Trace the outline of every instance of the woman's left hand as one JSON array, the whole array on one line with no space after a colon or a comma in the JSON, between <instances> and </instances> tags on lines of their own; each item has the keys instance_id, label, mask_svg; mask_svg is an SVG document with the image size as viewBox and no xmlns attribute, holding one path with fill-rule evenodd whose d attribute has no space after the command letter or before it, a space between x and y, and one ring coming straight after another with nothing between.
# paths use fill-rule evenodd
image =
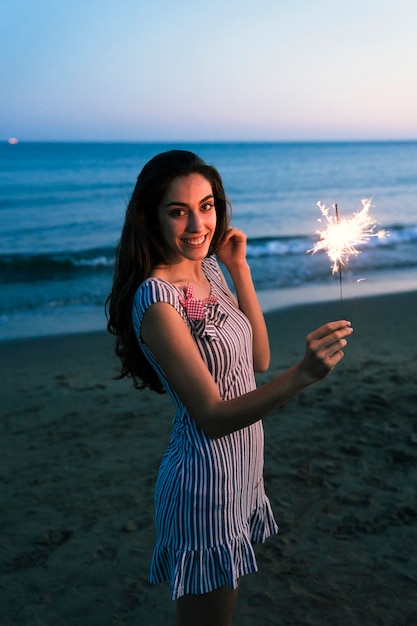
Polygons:
<instances>
[{"instance_id":1,"label":"woman's left hand","mask_svg":"<svg viewBox=\"0 0 417 626\"><path fill-rule=\"evenodd\" d=\"M225 265L229 272L235 267L239 265L246 264L246 245L247 237L244 232L236 228L232 227L227 232L216 255L219 261Z\"/></svg>"}]
</instances>

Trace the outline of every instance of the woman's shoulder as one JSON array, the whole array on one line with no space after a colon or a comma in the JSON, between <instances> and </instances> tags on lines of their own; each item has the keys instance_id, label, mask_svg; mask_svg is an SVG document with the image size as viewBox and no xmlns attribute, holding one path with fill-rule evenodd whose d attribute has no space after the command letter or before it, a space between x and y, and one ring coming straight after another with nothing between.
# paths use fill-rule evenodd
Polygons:
<instances>
[{"instance_id":1,"label":"woman's shoulder","mask_svg":"<svg viewBox=\"0 0 417 626\"><path fill-rule=\"evenodd\" d=\"M135 306L141 308L145 311L151 304L158 302L167 302L171 304L174 304L179 301L179 292L177 287L170 283L158 277L149 277L139 286L135 294L134 301Z\"/></svg>"},{"instance_id":2,"label":"woman's shoulder","mask_svg":"<svg viewBox=\"0 0 417 626\"><path fill-rule=\"evenodd\" d=\"M133 300L132 313L132 319L134 328L139 340L141 336L141 325L146 312L151 305L160 302L164 302L170 304L182 317L182 308L179 301L179 293L177 288L173 285L157 277L149 277L137 289Z\"/></svg>"},{"instance_id":3,"label":"woman's shoulder","mask_svg":"<svg viewBox=\"0 0 417 626\"><path fill-rule=\"evenodd\" d=\"M137 336L140 342L141 332L141 325L146 312L151 305L161 302L170 304L184 319L184 311L179 299L180 295L178 288L163 279L155 277L148 277L138 288L133 299L132 316L133 325Z\"/></svg>"},{"instance_id":4,"label":"woman's shoulder","mask_svg":"<svg viewBox=\"0 0 417 626\"><path fill-rule=\"evenodd\" d=\"M216 293L220 292L230 298L230 292L226 284L226 280L223 273L218 261L214 256L204 258L203 265L205 273L209 280L212 286L216 288Z\"/></svg>"},{"instance_id":5,"label":"woman's shoulder","mask_svg":"<svg viewBox=\"0 0 417 626\"><path fill-rule=\"evenodd\" d=\"M222 280L222 273L219 264L215 256L209 256L204 259L202 263L206 275L210 278L214 278L218 280Z\"/></svg>"}]
</instances>

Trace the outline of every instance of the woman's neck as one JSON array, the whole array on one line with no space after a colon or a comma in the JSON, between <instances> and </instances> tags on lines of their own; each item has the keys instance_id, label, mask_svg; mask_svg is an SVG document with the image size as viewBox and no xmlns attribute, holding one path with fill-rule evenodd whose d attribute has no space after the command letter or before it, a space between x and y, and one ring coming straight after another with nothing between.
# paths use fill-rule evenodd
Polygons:
<instances>
[{"instance_id":1,"label":"woman's neck","mask_svg":"<svg viewBox=\"0 0 417 626\"><path fill-rule=\"evenodd\" d=\"M190 282L194 287L196 299L204 299L210 295L211 288L208 280L203 270L201 261L193 261L191 262L183 262L171 265L159 265L154 268L151 273L152 277L160 278L168 282L185 291Z\"/></svg>"}]
</instances>

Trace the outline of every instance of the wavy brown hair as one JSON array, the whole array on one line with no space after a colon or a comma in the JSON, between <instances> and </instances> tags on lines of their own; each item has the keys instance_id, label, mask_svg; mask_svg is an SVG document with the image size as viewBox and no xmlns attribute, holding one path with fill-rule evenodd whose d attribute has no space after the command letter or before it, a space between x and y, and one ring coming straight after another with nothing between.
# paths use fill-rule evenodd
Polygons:
<instances>
[{"instance_id":1,"label":"wavy brown hair","mask_svg":"<svg viewBox=\"0 0 417 626\"><path fill-rule=\"evenodd\" d=\"M127 208L120 240L116 249L115 268L112 289L106 301L107 328L110 333L116 336L115 352L121 360L121 371L118 378L131 377L135 388L140 389L149 388L160 393L164 392L161 382L137 343L132 320L132 311L134 295L140 284L148 277L155 266L167 262L163 241L160 234L157 210L170 185L174 179L196 173L201 175L209 181L212 187L217 220L216 227L210 246L209 255L215 254L219 247L229 225L230 206L226 197L221 177L216 169L191 152L182 150L173 150L156 155L144 166L138 177L137 182Z\"/></svg>"}]
</instances>

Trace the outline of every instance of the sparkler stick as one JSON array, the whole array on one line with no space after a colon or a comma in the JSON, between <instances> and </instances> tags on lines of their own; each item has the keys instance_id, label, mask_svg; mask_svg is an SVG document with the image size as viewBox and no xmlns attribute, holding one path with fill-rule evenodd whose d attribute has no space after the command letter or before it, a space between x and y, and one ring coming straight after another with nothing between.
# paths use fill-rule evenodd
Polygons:
<instances>
[{"instance_id":1,"label":"sparkler stick","mask_svg":"<svg viewBox=\"0 0 417 626\"><path fill-rule=\"evenodd\" d=\"M317 230L315 234L319 235L320 239L308 253L315 253L319 251L325 251L331 262L332 274L339 272L341 306L343 311L342 282L342 267L348 263L350 255L358 256L361 251L356 247L368 243L371 237L385 238L390 234L383 230L375 231L377 223L369 213L371 205L371 200L367 199L362 199L362 210L354 214L350 217L343 217L339 219L338 205L334 204L335 212L335 217L329 215L329 208L327 208L319 202L317 202L323 217L327 220L327 227L323 230Z\"/></svg>"},{"instance_id":2,"label":"sparkler stick","mask_svg":"<svg viewBox=\"0 0 417 626\"><path fill-rule=\"evenodd\" d=\"M343 317L343 301L342 280L342 264L340 259L339 258L338 263L339 278L340 292L340 298L341 314L342 319ZM338 207L337 203L334 205L336 217L336 222L338 226L339 224L339 218Z\"/></svg>"}]
</instances>

